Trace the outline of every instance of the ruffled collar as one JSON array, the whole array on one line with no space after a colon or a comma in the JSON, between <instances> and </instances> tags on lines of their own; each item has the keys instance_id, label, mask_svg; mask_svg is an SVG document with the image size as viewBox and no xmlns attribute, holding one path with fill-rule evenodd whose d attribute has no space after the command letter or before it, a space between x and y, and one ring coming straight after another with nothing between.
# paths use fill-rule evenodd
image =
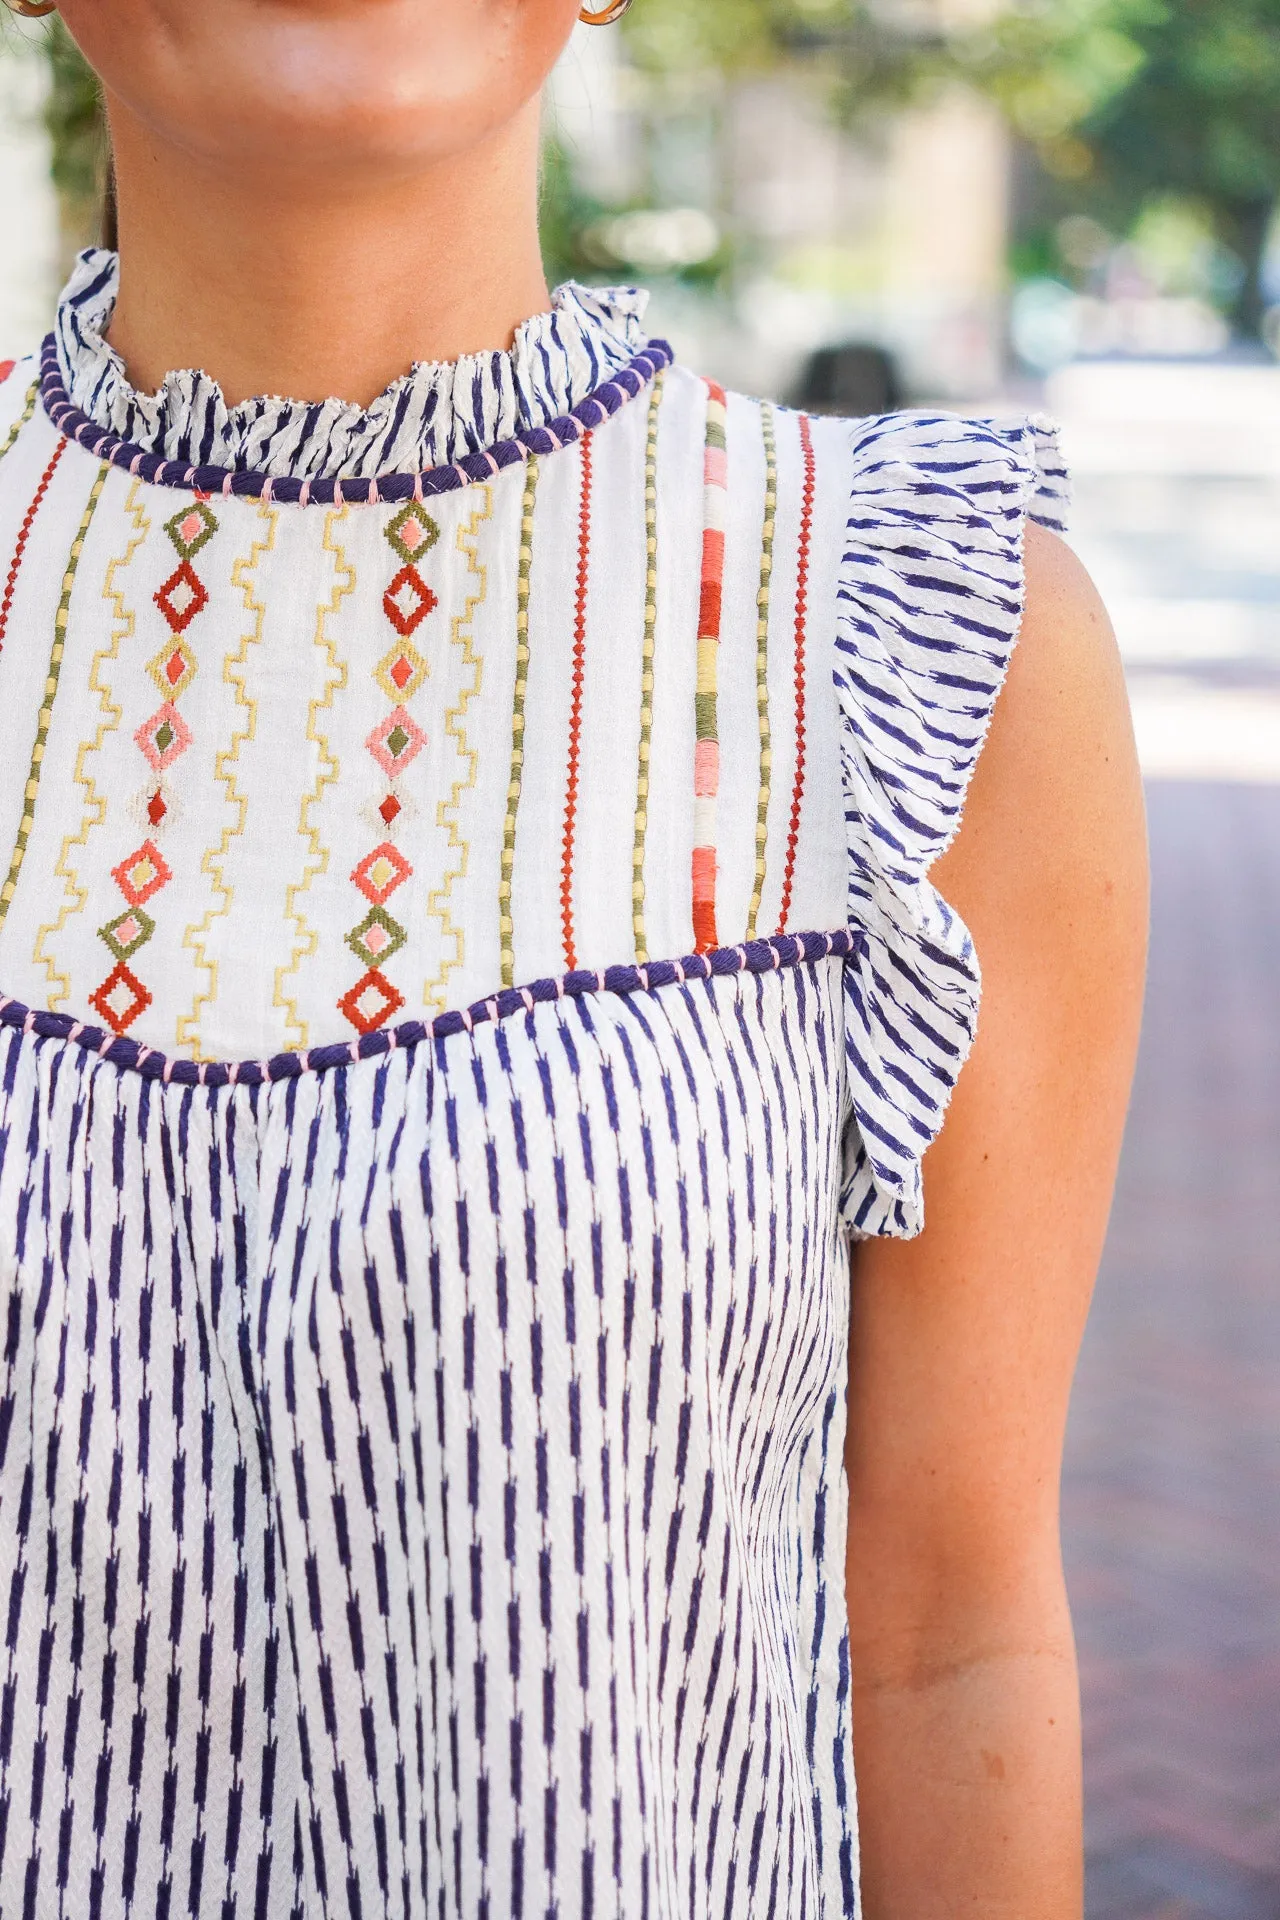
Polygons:
<instances>
[{"instance_id":1,"label":"ruffled collar","mask_svg":"<svg viewBox=\"0 0 1280 1920\"><path fill-rule=\"evenodd\" d=\"M632 359L643 343L642 319L648 295L631 288L595 289L567 282L553 294L551 308L521 324L511 348L465 356L451 363L417 363L365 408L335 399L310 402L262 396L228 408L217 382L199 369L172 370L154 394L141 394L129 383L121 357L104 341L118 287L118 256L101 248L82 252L58 303L54 334L60 371L70 402L104 430L169 460L252 470L279 478L368 478L441 466L566 414Z\"/></svg>"}]
</instances>

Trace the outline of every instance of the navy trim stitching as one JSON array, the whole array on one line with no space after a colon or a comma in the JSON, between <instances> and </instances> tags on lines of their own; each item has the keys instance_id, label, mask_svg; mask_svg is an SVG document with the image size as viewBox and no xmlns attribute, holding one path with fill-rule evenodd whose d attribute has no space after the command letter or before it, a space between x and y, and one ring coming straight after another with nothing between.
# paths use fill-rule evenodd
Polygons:
<instances>
[{"instance_id":1,"label":"navy trim stitching","mask_svg":"<svg viewBox=\"0 0 1280 1920\"><path fill-rule=\"evenodd\" d=\"M30 1009L13 999L0 997L0 1027L16 1028L40 1038L72 1043L118 1067L169 1083L210 1086L259 1085L330 1070L444 1038L530 1010L540 1004L602 992L621 996L742 973L760 974L834 957L846 959L862 949L866 937L861 929L783 935L646 965L616 965L598 972L585 969L501 991L464 1009L449 1010L427 1021L414 1021L306 1051L280 1053L267 1060L198 1061L167 1055L125 1035L116 1035L62 1013Z\"/></svg>"},{"instance_id":2,"label":"navy trim stitching","mask_svg":"<svg viewBox=\"0 0 1280 1920\"><path fill-rule=\"evenodd\" d=\"M397 503L447 493L485 480L533 455L542 457L577 442L587 432L601 425L646 388L660 370L670 365L675 357L669 342L656 338L568 414L449 464L414 473L393 473L370 479L323 477L311 480L170 460L124 440L99 425L70 402L59 367L55 337L51 332L42 344L40 386L44 409L55 429L96 457L149 483L226 497L267 498L273 504L323 505Z\"/></svg>"}]
</instances>

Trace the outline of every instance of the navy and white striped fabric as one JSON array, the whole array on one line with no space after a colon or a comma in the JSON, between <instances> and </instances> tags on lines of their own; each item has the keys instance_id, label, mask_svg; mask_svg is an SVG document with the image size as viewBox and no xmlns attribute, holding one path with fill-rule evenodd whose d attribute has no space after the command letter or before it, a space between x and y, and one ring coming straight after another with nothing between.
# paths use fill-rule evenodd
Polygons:
<instances>
[{"instance_id":1,"label":"navy and white striped fabric","mask_svg":"<svg viewBox=\"0 0 1280 1920\"><path fill-rule=\"evenodd\" d=\"M0 1035L0 1264L6 1296L0 1435L4 1645L0 1655L0 1909L5 1915L405 1916L802 1917L856 1913L841 1469L848 1274L836 1207L844 1098L839 959L640 992L552 1003L448 1039L265 1087L170 1086L20 1028Z\"/></svg>"},{"instance_id":2,"label":"navy and white striped fabric","mask_svg":"<svg viewBox=\"0 0 1280 1920\"><path fill-rule=\"evenodd\" d=\"M1038 419L1007 424L920 413L875 418L855 431L853 491L838 596L834 671L843 727L843 771L849 858L849 921L868 935L862 953L846 968L846 1039L855 1127L850 1130L842 1202L846 1219L857 1236L912 1236L924 1226L921 1158L936 1134L976 1030L981 980L978 958L966 927L926 878L928 868L951 842L1021 624L1024 599L1023 542L1027 518L1061 532L1067 503L1067 478L1053 429Z\"/></svg>"},{"instance_id":3,"label":"navy and white striped fabric","mask_svg":"<svg viewBox=\"0 0 1280 1920\"><path fill-rule=\"evenodd\" d=\"M567 283L555 292L549 312L532 317L518 329L511 350L469 355L450 363L418 364L364 408L331 398L305 404L293 399L257 398L228 408L218 383L202 370L171 371L155 394L141 394L130 384L122 361L105 340L120 280L117 255L95 247L82 252L58 303L54 333L63 385L73 406L122 439L181 463L251 469L280 478L367 478L449 465L470 454L561 416L630 362L645 342L641 322L648 296L631 288L598 289Z\"/></svg>"}]
</instances>

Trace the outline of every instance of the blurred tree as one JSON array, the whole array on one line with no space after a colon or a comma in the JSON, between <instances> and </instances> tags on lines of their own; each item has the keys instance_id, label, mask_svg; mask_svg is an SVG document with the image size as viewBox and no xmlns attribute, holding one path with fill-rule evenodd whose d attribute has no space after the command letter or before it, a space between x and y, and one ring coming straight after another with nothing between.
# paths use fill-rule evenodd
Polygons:
<instances>
[{"instance_id":1,"label":"blurred tree","mask_svg":"<svg viewBox=\"0 0 1280 1920\"><path fill-rule=\"evenodd\" d=\"M1242 331L1256 335L1265 310L1262 271L1272 216L1280 190L1280 0L1175 0L1129 30L1144 59L1131 82L1084 123L1080 134L1093 155L1106 192L1126 212L1161 194L1179 193L1203 203L1212 213L1219 238L1236 254L1244 271L1233 317Z\"/></svg>"},{"instance_id":2,"label":"blurred tree","mask_svg":"<svg viewBox=\"0 0 1280 1920\"><path fill-rule=\"evenodd\" d=\"M643 0L625 19L629 57L640 70L669 79L701 72L738 73L775 67L783 60L799 61L827 75L835 87L838 104L847 118L866 118L907 98L934 73L943 70L950 34L945 22L949 0L697 0Z\"/></svg>"},{"instance_id":3,"label":"blurred tree","mask_svg":"<svg viewBox=\"0 0 1280 1920\"><path fill-rule=\"evenodd\" d=\"M962 61L1003 103L1014 125L1033 143L1050 174L1068 187L1067 199L1124 232L1154 203L1177 196L1209 213L1217 239L1235 255L1241 269L1232 317L1242 333L1256 335L1265 309L1262 271L1273 213L1280 194L1280 0L1021 0L961 49Z\"/></svg>"}]
</instances>

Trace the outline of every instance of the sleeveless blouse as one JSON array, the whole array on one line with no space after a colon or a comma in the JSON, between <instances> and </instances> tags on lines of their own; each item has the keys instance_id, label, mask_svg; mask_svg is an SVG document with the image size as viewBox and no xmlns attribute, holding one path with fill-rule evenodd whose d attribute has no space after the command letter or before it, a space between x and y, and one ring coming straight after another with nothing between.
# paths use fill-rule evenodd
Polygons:
<instances>
[{"instance_id":1,"label":"sleeveless blouse","mask_svg":"<svg viewBox=\"0 0 1280 1920\"><path fill-rule=\"evenodd\" d=\"M0 1911L27 1916L391 1917L829 1920L858 1913L842 1472L850 1237L920 1231L921 1166L974 1033L980 977L969 934L926 877L953 834L1022 615L1025 520L1060 525L1065 482L1048 428L917 413L849 423L726 394L638 335L639 296L564 289L507 354L411 373L371 409L265 401L230 410L206 375L172 375L158 396L134 395L103 341L115 263L95 253L79 265L40 363L12 366L0 386L0 1101Z\"/></svg>"}]
</instances>

